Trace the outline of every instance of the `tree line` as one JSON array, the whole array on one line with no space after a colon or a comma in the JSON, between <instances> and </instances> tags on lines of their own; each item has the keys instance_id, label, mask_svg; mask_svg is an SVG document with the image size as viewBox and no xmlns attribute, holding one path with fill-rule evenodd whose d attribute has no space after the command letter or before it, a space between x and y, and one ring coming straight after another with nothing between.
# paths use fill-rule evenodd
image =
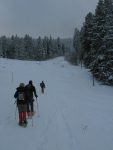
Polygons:
<instances>
[{"instance_id":1,"label":"tree line","mask_svg":"<svg viewBox=\"0 0 113 150\"><path fill-rule=\"evenodd\" d=\"M106 84L113 85L113 1L111 0L99 0L95 10L95 13L90 12L86 15L84 24L83 25L79 31L76 27L73 38L73 45L76 51L75 53L76 57L76 61L79 63L84 63L85 66L90 69L91 72L93 73L94 77L101 81L102 81Z\"/></svg>"},{"instance_id":2,"label":"tree line","mask_svg":"<svg viewBox=\"0 0 113 150\"><path fill-rule=\"evenodd\" d=\"M55 57L64 55L65 49L65 47L63 43L62 43L60 38L54 39L50 36L51 37L44 36L46 37L42 38L40 36L36 39L34 39L30 36L27 33L24 37L20 37L12 35L11 37L1 36L0 39L0 53L1 57L14 59L31 60L43 60Z\"/></svg>"}]
</instances>

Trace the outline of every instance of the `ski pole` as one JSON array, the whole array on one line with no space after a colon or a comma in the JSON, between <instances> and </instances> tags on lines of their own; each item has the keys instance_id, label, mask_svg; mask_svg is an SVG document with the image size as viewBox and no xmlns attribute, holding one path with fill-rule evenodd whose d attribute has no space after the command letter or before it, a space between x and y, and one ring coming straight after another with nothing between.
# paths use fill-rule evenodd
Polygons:
<instances>
[{"instance_id":1,"label":"ski pole","mask_svg":"<svg viewBox=\"0 0 113 150\"><path fill-rule=\"evenodd\" d=\"M39 113L38 105L37 98L36 99L37 106L37 110L38 118L40 116Z\"/></svg>"},{"instance_id":2,"label":"ski pole","mask_svg":"<svg viewBox=\"0 0 113 150\"><path fill-rule=\"evenodd\" d=\"M16 119L16 114L17 110L17 106L16 104L15 115L15 121Z\"/></svg>"},{"instance_id":3,"label":"ski pole","mask_svg":"<svg viewBox=\"0 0 113 150\"><path fill-rule=\"evenodd\" d=\"M32 124L32 128L33 126L33 117L31 112L31 114Z\"/></svg>"},{"instance_id":4,"label":"ski pole","mask_svg":"<svg viewBox=\"0 0 113 150\"><path fill-rule=\"evenodd\" d=\"M33 128L33 111L34 113L33 109L34 105L33 107L33 101L28 104L29 106L27 107L30 107L29 112L30 112L30 116L32 123L31 121L32 125Z\"/></svg>"}]
</instances>

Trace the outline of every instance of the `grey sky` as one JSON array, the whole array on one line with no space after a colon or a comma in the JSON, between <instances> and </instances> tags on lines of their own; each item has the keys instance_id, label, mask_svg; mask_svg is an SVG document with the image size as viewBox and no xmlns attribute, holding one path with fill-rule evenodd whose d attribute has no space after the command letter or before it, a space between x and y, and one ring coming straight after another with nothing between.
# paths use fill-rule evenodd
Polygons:
<instances>
[{"instance_id":1,"label":"grey sky","mask_svg":"<svg viewBox=\"0 0 113 150\"><path fill-rule=\"evenodd\" d=\"M53 37L62 37L66 38L69 37L73 37L73 35L75 27L79 28L80 29L84 21L84 18L89 11L94 12L95 9L98 2L98 0L0 0L0 36L4 35L9 36L17 34L19 36L23 36L26 34L30 34L32 37L36 38L39 36L47 36L51 35Z\"/></svg>"}]
</instances>

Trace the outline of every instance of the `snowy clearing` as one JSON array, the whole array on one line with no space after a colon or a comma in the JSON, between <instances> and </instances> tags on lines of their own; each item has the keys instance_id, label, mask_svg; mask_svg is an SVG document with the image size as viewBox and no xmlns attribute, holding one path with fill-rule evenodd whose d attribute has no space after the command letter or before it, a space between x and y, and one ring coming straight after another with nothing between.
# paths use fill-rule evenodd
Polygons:
<instances>
[{"instance_id":1,"label":"snowy clearing","mask_svg":"<svg viewBox=\"0 0 113 150\"><path fill-rule=\"evenodd\" d=\"M59 57L48 61L28 61L14 60L4 59L0 58L0 94L1 98L0 113L0 150L66 150L113 150L113 87L101 85L96 81L94 88L92 85L92 77L88 70L80 67L81 66L73 66L66 62L63 57ZM28 120L28 128L22 128L18 126L18 112L16 111L15 100L13 96L16 88L21 81L27 84L29 80L33 80L35 86L38 94L38 111L36 101L34 102L36 114L32 120ZM40 89L39 84L43 79L46 84L45 94L42 94ZM31 125L33 120L33 126Z\"/></svg>"}]
</instances>

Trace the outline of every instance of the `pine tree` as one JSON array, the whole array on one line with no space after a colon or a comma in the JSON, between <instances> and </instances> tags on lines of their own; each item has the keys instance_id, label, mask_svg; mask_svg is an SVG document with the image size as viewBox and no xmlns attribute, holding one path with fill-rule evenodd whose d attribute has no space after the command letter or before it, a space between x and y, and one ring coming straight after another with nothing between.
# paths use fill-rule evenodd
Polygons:
<instances>
[{"instance_id":1,"label":"pine tree","mask_svg":"<svg viewBox=\"0 0 113 150\"><path fill-rule=\"evenodd\" d=\"M90 14L89 12L85 18L85 22L82 28L81 29L80 36L81 34L80 38L81 36L80 40L81 38L81 47L80 58L82 61L83 59L85 64L88 68L90 64L93 60L94 59L92 55L92 46L93 40L92 42L93 36L93 32L94 20L94 16L90 11Z\"/></svg>"},{"instance_id":2,"label":"pine tree","mask_svg":"<svg viewBox=\"0 0 113 150\"><path fill-rule=\"evenodd\" d=\"M93 26L93 30L92 45L92 50L94 53L96 55L100 53L99 51L101 50L102 42L103 38L105 34L104 23L105 25L105 13L103 0L99 0L98 4L95 10L94 22Z\"/></svg>"},{"instance_id":3,"label":"pine tree","mask_svg":"<svg viewBox=\"0 0 113 150\"><path fill-rule=\"evenodd\" d=\"M113 60L112 62L113 58L113 5L111 0L104 0L104 2L98 10L100 11L101 9L101 13L97 13L96 16L96 20L98 17L98 22L101 23L97 26L100 30L99 34L98 34L100 38L100 41L98 37L97 40L98 42L99 40L99 44L96 44L100 47L97 47L97 57L96 57L93 69L93 72L97 78L107 84L113 84Z\"/></svg>"},{"instance_id":4,"label":"pine tree","mask_svg":"<svg viewBox=\"0 0 113 150\"><path fill-rule=\"evenodd\" d=\"M8 41L6 37L7 36L2 36L1 39L1 46L2 52L1 52L3 57L6 58L7 57L7 53L6 55L8 46Z\"/></svg>"},{"instance_id":5,"label":"pine tree","mask_svg":"<svg viewBox=\"0 0 113 150\"><path fill-rule=\"evenodd\" d=\"M105 8L105 15L106 13L105 20L105 35L103 40L103 44L105 48L105 54L107 52L111 52L113 55L112 51L113 53L113 9L112 0L104 0Z\"/></svg>"},{"instance_id":6,"label":"pine tree","mask_svg":"<svg viewBox=\"0 0 113 150\"><path fill-rule=\"evenodd\" d=\"M6 52L7 58L15 58L16 48L15 37L13 35L10 40L10 42Z\"/></svg>"},{"instance_id":7,"label":"pine tree","mask_svg":"<svg viewBox=\"0 0 113 150\"><path fill-rule=\"evenodd\" d=\"M80 37L80 32L76 27L75 29L73 39L73 46L75 50L75 53L76 57L74 57L78 60L75 60L78 65L79 59L80 61L81 50Z\"/></svg>"},{"instance_id":8,"label":"pine tree","mask_svg":"<svg viewBox=\"0 0 113 150\"><path fill-rule=\"evenodd\" d=\"M91 71L97 79L102 81L107 84L112 84L113 86L113 0L99 0L98 4L95 10L95 13L93 17L92 18L90 13L86 17L85 22L82 28L81 29L81 43L83 52L82 53L84 57L84 61L85 65L89 67Z\"/></svg>"},{"instance_id":9,"label":"pine tree","mask_svg":"<svg viewBox=\"0 0 113 150\"><path fill-rule=\"evenodd\" d=\"M42 59L43 53L42 53L44 48L43 47L43 41L41 37L39 36L37 40L36 38L36 41L34 42L36 42L34 54L35 54L35 59L40 60Z\"/></svg>"},{"instance_id":10,"label":"pine tree","mask_svg":"<svg viewBox=\"0 0 113 150\"><path fill-rule=\"evenodd\" d=\"M81 33L82 37L81 38L81 42L83 50L83 55L87 55L91 50L92 40L92 33L93 21L94 17L92 13L90 11L90 14L89 12L85 18L85 21L83 27L81 31L83 31Z\"/></svg>"},{"instance_id":11,"label":"pine tree","mask_svg":"<svg viewBox=\"0 0 113 150\"><path fill-rule=\"evenodd\" d=\"M32 37L30 37L30 36L26 34L24 38L24 47L27 60L28 59L32 59L33 55L32 50L33 52L33 48Z\"/></svg>"},{"instance_id":12,"label":"pine tree","mask_svg":"<svg viewBox=\"0 0 113 150\"><path fill-rule=\"evenodd\" d=\"M80 48L80 33L78 29L76 27L75 29L73 39L73 46L76 52L79 52Z\"/></svg>"}]
</instances>

